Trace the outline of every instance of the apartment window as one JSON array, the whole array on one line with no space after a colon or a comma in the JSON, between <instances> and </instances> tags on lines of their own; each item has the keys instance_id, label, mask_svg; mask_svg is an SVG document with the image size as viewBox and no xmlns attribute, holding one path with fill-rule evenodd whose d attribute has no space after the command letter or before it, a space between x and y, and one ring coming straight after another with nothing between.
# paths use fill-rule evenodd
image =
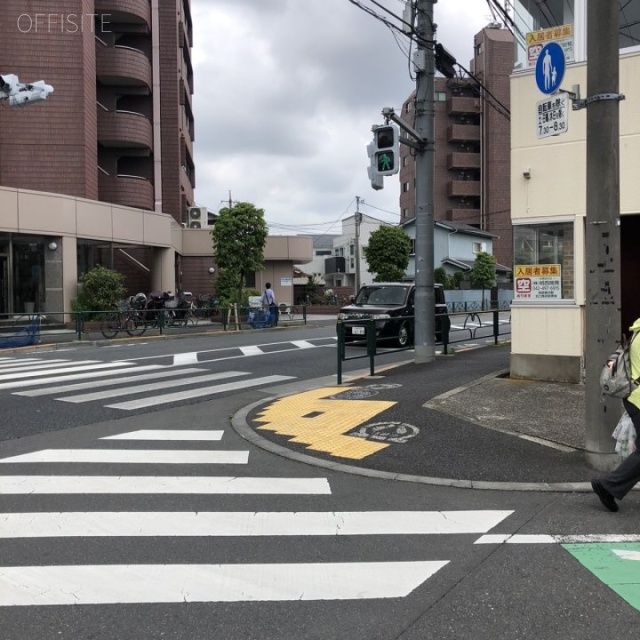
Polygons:
<instances>
[{"instance_id":1,"label":"apartment window","mask_svg":"<svg viewBox=\"0 0 640 640\"><path fill-rule=\"evenodd\" d=\"M332 255L332 251L329 249L318 249L314 252L316 256L328 256Z\"/></svg>"},{"instance_id":2,"label":"apartment window","mask_svg":"<svg viewBox=\"0 0 640 640\"><path fill-rule=\"evenodd\" d=\"M355 247L352 243L349 248L349 252L352 257L355 253Z\"/></svg>"},{"instance_id":3,"label":"apartment window","mask_svg":"<svg viewBox=\"0 0 640 640\"><path fill-rule=\"evenodd\" d=\"M410 183L408 182L404 182L402 185L402 191L405 192L409 192L410 190Z\"/></svg>"},{"instance_id":4,"label":"apartment window","mask_svg":"<svg viewBox=\"0 0 640 640\"><path fill-rule=\"evenodd\" d=\"M435 101L438 102L446 102L447 96L446 97L446 92L436 91L435 94Z\"/></svg>"},{"instance_id":5,"label":"apartment window","mask_svg":"<svg viewBox=\"0 0 640 640\"><path fill-rule=\"evenodd\" d=\"M415 246L416 242L415 238L410 238L411 247L410 250L410 255L415 255Z\"/></svg>"},{"instance_id":6,"label":"apartment window","mask_svg":"<svg viewBox=\"0 0 640 640\"><path fill-rule=\"evenodd\" d=\"M473 242L473 253L476 254L483 252L486 252L486 243L484 242Z\"/></svg>"},{"instance_id":7,"label":"apartment window","mask_svg":"<svg viewBox=\"0 0 640 640\"><path fill-rule=\"evenodd\" d=\"M355 262L353 258L351 258L350 261L350 268L353 269L354 269L355 265Z\"/></svg>"},{"instance_id":8,"label":"apartment window","mask_svg":"<svg viewBox=\"0 0 640 640\"><path fill-rule=\"evenodd\" d=\"M555 222L551 223L514 225L514 300L531 302L573 300L575 296L575 279L574 234L573 222Z\"/></svg>"}]
</instances>

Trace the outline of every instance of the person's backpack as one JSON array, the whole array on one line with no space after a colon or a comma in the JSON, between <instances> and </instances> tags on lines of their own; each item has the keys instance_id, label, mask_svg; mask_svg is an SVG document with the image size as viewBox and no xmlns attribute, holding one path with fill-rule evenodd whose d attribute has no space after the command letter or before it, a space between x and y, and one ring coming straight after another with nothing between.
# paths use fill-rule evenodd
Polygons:
<instances>
[{"instance_id":1,"label":"person's backpack","mask_svg":"<svg viewBox=\"0 0 640 640\"><path fill-rule=\"evenodd\" d=\"M602 394L619 398L627 398L637 386L637 381L633 380L631 374L630 351L631 343L635 337L635 334L629 342L625 338L618 347L607 359L600 376L600 386Z\"/></svg>"}]
</instances>

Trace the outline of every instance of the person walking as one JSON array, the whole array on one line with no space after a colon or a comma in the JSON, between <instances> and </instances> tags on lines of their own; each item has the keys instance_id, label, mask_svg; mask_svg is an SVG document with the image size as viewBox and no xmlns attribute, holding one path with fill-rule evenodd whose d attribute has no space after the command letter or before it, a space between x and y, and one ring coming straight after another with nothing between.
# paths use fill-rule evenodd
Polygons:
<instances>
[{"instance_id":1,"label":"person walking","mask_svg":"<svg viewBox=\"0 0 640 640\"><path fill-rule=\"evenodd\" d=\"M264 307L268 308L271 315L272 323L273 326L277 326L279 318L279 310L275 299L275 295L271 287L271 283L267 282L265 285L265 290L262 297L262 303Z\"/></svg>"},{"instance_id":2,"label":"person walking","mask_svg":"<svg viewBox=\"0 0 640 640\"><path fill-rule=\"evenodd\" d=\"M615 500L622 500L640 479L640 451L633 445L633 450L627 458L613 471L599 478L594 478L591 482L593 490L607 509L616 513L620 508ZM640 317L629 327L632 334L630 349L631 376L634 381L640 379L640 339L635 339L640 331ZM630 395L623 400L624 408L628 414L638 435L640 436L640 386L636 386Z\"/></svg>"}]
</instances>

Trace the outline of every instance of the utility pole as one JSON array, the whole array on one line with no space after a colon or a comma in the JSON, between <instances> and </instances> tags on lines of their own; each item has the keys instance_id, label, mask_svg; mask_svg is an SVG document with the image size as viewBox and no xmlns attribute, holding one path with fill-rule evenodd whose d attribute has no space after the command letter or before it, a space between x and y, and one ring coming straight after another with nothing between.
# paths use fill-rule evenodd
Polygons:
<instances>
[{"instance_id":1,"label":"utility pole","mask_svg":"<svg viewBox=\"0 0 640 640\"><path fill-rule=\"evenodd\" d=\"M607 0L591 0L588 5L587 40L587 97L584 102L587 108L586 270L585 418L586 432L586 457L588 464L599 470L605 471L614 467L618 461L612 450L611 433L620 416L620 401L613 399L602 400L599 385L599 375L602 365L621 337L620 219L619 164L619 100L624 97L618 94L619 80L618 4Z\"/></svg>"},{"instance_id":2,"label":"utility pole","mask_svg":"<svg viewBox=\"0 0 640 640\"><path fill-rule=\"evenodd\" d=\"M416 33L418 37L418 59L424 62L416 67L416 106L415 129L424 142L417 154L415 166L416 174L415 196L416 202L415 297L415 363L432 362L435 358L435 305L434 282L434 125L435 114L434 105L434 78L435 74L433 13L436 0L417 0Z\"/></svg>"},{"instance_id":3,"label":"utility pole","mask_svg":"<svg viewBox=\"0 0 640 640\"><path fill-rule=\"evenodd\" d=\"M361 273L360 270L360 227L362 220L362 213L359 211L360 197L356 195L355 232L355 271L354 294L356 296L360 288Z\"/></svg>"}]
</instances>

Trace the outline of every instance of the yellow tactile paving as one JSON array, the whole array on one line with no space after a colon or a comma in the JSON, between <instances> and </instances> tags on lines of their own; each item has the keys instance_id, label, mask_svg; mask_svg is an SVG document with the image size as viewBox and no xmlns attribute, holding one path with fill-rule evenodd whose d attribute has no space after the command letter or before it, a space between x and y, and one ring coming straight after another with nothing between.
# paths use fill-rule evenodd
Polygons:
<instances>
[{"instance_id":1,"label":"yellow tactile paving","mask_svg":"<svg viewBox=\"0 0 640 640\"><path fill-rule=\"evenodd\" d=\"M361 459L388 447L387 444L369 441L363 438L344 435L345 433L366 422L383 411L395 405L395 402L374 400L342 400L332 399L328 397L344 391L345 387L330 387L317 389L300 394L279 399L267 407L255 418L255 422L265 423L257 429L272 431L280 435L288 436L291 442L308 445L308 449L327 453L334 456L353 459Z\"/></svg>"}]
</instances>

